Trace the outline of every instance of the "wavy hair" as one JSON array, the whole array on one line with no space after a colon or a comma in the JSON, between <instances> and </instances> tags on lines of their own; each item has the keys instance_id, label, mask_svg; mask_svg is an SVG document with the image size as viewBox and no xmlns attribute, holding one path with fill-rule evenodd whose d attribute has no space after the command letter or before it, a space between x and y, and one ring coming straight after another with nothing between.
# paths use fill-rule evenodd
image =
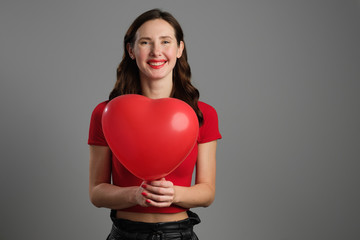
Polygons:
<instances>
[{"instance_id":1,"label":"wavy hair","mask_svg":"<svg viewBox=\"0 0 360 240\"><path fill-rule=\"evenodd\" d=\"M182 57L178 58L173 70L173 86L170 98L171 97L179 99L185 102L191 106L197 115L200 126L203 122L203 116L198 106L199 92L191 83L191 69L187 60L187 55L183 32L181 27L177 20L169 13L158 9L152 9L142 14L136 18L129 28L124 37L124 44L123 42L124 53L121 61L117 69L117 80L114 87L109 96L109 100L121 95L128 94L141 94L141 87L139 71L136 61L132 60L127 50L127 45L129 44L133 46L136 39L136 33L142 24L150 20L162 19L169 23L174 29L176 39L179 46L181 41L184 41L184 46Z\"/></svg>"}]
</instances>

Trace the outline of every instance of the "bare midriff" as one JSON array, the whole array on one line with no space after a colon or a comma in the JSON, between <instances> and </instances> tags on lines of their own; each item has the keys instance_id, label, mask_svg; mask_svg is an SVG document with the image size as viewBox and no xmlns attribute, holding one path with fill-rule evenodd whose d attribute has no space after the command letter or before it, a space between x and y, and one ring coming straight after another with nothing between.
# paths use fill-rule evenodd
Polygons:
<instances>
[{"instance_id":1,"label":"bare midriff","mask_svg":"<svg viewBox=\"0 0 360 240\"><path fill-rule=\"evenodd\" d=\"M172 213L141 213L133 212L117 211L116 216L116 217L133 221L142 222L154 223L161 222L165 222L180 221L185 219L189 217L188 216L186 212Z\"/></svg>"}]
</instances>

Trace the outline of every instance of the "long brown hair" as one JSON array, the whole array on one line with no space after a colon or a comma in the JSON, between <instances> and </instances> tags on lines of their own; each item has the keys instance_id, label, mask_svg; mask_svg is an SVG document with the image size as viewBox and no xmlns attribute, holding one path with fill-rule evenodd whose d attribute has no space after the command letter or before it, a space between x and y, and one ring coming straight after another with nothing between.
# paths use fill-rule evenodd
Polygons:
<instances>
[{"instance_id":1,"label":"long brown hair","mask_svg":"<svg viewBox=\"0 0 360 240\"><path fill-rule=\"evenodd\" d=\"M136 61L132 60L127 50L127 46L129 43L132 47L136 39L136 33L142 24L150 20L158 19L162 19L168 22L174 29L178 45L179 45L182 40L184 43L184 48L181 57L177 59L177 61L173 70L173 88L171 93L171 97L179 99L190 105L194 110L197 115L200 126L203 121L203 116L198 106L199 92L191 83L191 70L187 60L187 55L182 28L178 22L170 13L156 9L152 9L142 14L137 18L134 21L124 36L124 52L122 60L117 69L117 80L114 87L109 96L109 100L121 95L128 94L141 94L141 88L139 70Z\"/></svg>"}]
</instances>

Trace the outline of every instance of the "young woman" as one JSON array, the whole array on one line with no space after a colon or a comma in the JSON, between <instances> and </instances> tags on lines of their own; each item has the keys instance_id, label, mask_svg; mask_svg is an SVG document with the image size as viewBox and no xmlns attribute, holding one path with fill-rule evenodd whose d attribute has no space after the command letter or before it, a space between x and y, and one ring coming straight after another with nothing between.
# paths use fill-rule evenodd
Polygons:
<instances>
[{"instance_id":1,"label":"young woman","mask_svg":"<svg viewBox=\"0 0 360 240\"><path fill-rule=\"evenodd\" d=\"M141 14L131 25L124 38L124 54L117 71L117 81L114 88L110 94L109 100L101 103L94 109L91 119L88 144L90 145L90 173L89 192L91 201L95 206L112 209L111 214L113 226L108 239L152 239L157 236L161 239L197 239L192 227L200 221L199 217L188 209L196 207L207 207L213 202L215 194L216 150L217 139L221 138L218 128L218 120L216 110L209 105L199 101L199 92L190 82L191 74L186 52L182 29L176 19L170 13L154 9ZM174 97L184 101L193 108L198 117L199 123L199 135L195 146L189 155L180 166L164 178L149 182L137 178L124 168L112 153L103 134L101 124L102 113L107 103L114 98L124 94L140 94L153 99ZM191 186L191 179L196 164L196 175L195 184Z\"/></svg>"}]
</instances>

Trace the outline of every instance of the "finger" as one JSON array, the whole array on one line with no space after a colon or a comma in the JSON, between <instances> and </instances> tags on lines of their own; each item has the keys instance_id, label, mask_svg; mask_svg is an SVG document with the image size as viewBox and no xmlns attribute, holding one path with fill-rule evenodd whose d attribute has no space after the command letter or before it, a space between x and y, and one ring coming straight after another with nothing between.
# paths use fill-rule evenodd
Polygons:
<instances>
[{"instance_id":1,"label":"finger","mask_svg":"<svg viewBox=\"0 0 360 240\"><path fill-rule=\"evenodd\" d=\"M143 181L140 186L141 188L145 188L147 184L147 181Z\"/></svg>"},{"instance_id":2,"label":"finger","mask_svg":"<svg viewBox=\"0 0 360 240\"><path fill-rule=\"evenodd\" d=\"M172 195L161 195L153 194L148 192L144 192L143 195L145 197L148 199L149 199L156 202L173 202L174 196Z\"/></svg>"},{"instance_id":3,"label":"finger","mask_svg":"<svg viewBox=\"0 0 360 240\"><path fill-rule=\"evenodd\" d=\"M140 206L146 207L149 205L146 202L147 197L146 196L147 194L143 189L139 188L139 190L136 194L136 197L135 198L137 202L137 204L141 205Z\"/></svg>"},{"instance_id":4,"label":"finger","mask_svg":"<svg viewBox=\"0 0 360 240\"><path fill-rule=\"evenodd\" d=\"M168 188L173 187L173 183L170 181L162 180L158 180L160 181L153 181L148 184L149 185L157 187L161 187Z\"/></svg>"},{"instance_id":5,"label":"finger","mask_svg":"<svg viewBox=\"0 0 360 240\"><path fill-rule=\"evenodd\" d=\"M169 188L160 187L156 187L151 185L147 185L146 188L145 188L147 192L152 193L158 195L174 195L175 190L174 189L173 187Z\"/></svg>"},{"instance_id":6,"label":"finger","mask_svg":"<svg viewBox=\"0 0 360 240\"><path fill-rule=\"evenodd\" d=\"M147 206L162 207L169 207L171 204L171 202L156 202L149 199L147 199L146 202Z\"/></svg>"}]
</instances>

